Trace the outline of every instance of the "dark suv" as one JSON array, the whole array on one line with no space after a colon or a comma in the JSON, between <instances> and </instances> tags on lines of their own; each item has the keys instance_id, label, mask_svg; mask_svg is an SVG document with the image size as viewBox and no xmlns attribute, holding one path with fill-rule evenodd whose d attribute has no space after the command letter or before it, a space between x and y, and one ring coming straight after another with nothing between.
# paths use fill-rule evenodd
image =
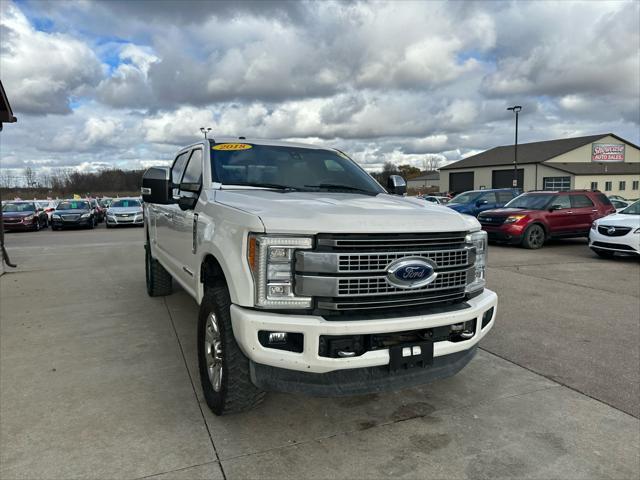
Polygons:
<instances>
[{"instance_id":1,"label":"dark suv","mask_svg":"<svg viewBox=\"0 0 640 480\"><path fill-rule=\"evenodd\" d=\"M523 247L533 249L541 248L546 240L550 238L587 237L592 221L615 212L615 208L604 194L598 192L581 190L564 192L542 191L534 191L523 194L514 199L503 208L489 210L481 213L478 217L483 229L487 231L489 240L523 245Z\"/></svg>"},{"instance_id":2,"label":"dark suv","mask_svg":"<svg viewBox=\"0 0 640 480\"><path fill-rule=\"evenodd\" d=\"M516 189L485 189L481 190L468 191L460 194L449 201L446 205L460 213L476 216L483 211L502 207L521 193Z\"/></svg>"}]
</instances>

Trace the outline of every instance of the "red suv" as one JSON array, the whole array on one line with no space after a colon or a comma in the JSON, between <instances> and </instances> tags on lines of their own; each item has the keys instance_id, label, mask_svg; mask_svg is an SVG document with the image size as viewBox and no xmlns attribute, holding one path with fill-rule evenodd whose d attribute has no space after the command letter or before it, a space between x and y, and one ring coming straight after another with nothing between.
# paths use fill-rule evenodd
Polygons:
<instances>
[{"instance_id":1,"label":"red suv","mask_svg":"<svg viewBox=\"0 0 640 480\"><path fill-rule=\"evenodd\" d=\"M596 191L578 190L580 191L533 191L520 195L501 208L483 212L477 217L483 228L487 232L489 240L522 245L523 247L533 249L541 248L548 238L587 237L591 224L594 220L615 212L615 208L604 194Z\"/></svg>"}]
</instances>

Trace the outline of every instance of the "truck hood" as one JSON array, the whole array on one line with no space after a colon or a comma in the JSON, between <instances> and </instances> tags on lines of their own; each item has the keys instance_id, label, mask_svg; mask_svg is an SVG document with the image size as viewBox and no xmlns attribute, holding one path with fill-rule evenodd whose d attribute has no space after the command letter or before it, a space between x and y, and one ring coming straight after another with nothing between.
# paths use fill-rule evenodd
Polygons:
<instances>
[{"instance_id":1,"label":"truck hood","mask_svg":"<svg viewBox=\"0 0 640 480\"><path fill-rule=\"evenodd\" d=\"M260 218L267 232L312 234L319 233L390 233L419 232L464 231L479 229L480 225L475 218L460 214L446 207L428 203L420 200L386 194L370 195L330 192L281 192L266 190L215 190L215 201L255 215Z\"/></svg>"}]
</instances>

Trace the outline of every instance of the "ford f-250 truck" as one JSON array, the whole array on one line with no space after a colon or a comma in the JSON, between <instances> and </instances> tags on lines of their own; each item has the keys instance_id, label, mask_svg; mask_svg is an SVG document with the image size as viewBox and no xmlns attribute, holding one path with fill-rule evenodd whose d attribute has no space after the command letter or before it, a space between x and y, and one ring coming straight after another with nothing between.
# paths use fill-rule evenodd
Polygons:
<instances>
[{"instance_id":1,"label":"ford f-250 truck","mask_svg":"<svg viewBox=\"0 0 640 480\"><path fill-rule=\"evenodd\" d=\"M404 197L407 185L400 176L391 176L386 191L342 151L310 145L241 138L211 139L180 149L171 167L152 167L144 174L142 191L145 213L147 291L152 296L170 295L174 280L200 304L197 337L200 376L206 402L215 414L242 411L257 405L268 391L302 392L321 396L358 394L410 387L455 374L473 358L479 341L492 327L496 316L497 294L485 288L487 238L476 219L444 207Z\"/></svg>"}]
</instances>

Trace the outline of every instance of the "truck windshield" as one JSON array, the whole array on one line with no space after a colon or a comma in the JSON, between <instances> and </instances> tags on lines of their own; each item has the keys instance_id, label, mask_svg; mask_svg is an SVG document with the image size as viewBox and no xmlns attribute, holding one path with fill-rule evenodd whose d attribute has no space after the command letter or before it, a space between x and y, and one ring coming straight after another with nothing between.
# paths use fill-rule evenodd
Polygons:
<instances>
[{"instance_id":1,"label":"truck windshield","mask_svg":"<svg viewBox=\"0 0 640 480\"><path fill-rule=\"evenodd\" d=\"M249 186L271 188L287 191L335 191L347 193L362 193L374 195L385 192L374 179L345 155L335 151L310 148L244 144L212 144L212 164L213 180L227 186Z\"/></svg>"},{"instance_id":2,"label":"truck windshield","mask_svg":"<svg viewBox=\"0 0 640 480\"><path fill-rule=\"evenodd\" d=\"M553 195L545 194L525 194L517 197L505 205L505 208L517 208L533 210L541 210L545 209L550 200L553 198Z\"/></svg>"}]
</instances>

